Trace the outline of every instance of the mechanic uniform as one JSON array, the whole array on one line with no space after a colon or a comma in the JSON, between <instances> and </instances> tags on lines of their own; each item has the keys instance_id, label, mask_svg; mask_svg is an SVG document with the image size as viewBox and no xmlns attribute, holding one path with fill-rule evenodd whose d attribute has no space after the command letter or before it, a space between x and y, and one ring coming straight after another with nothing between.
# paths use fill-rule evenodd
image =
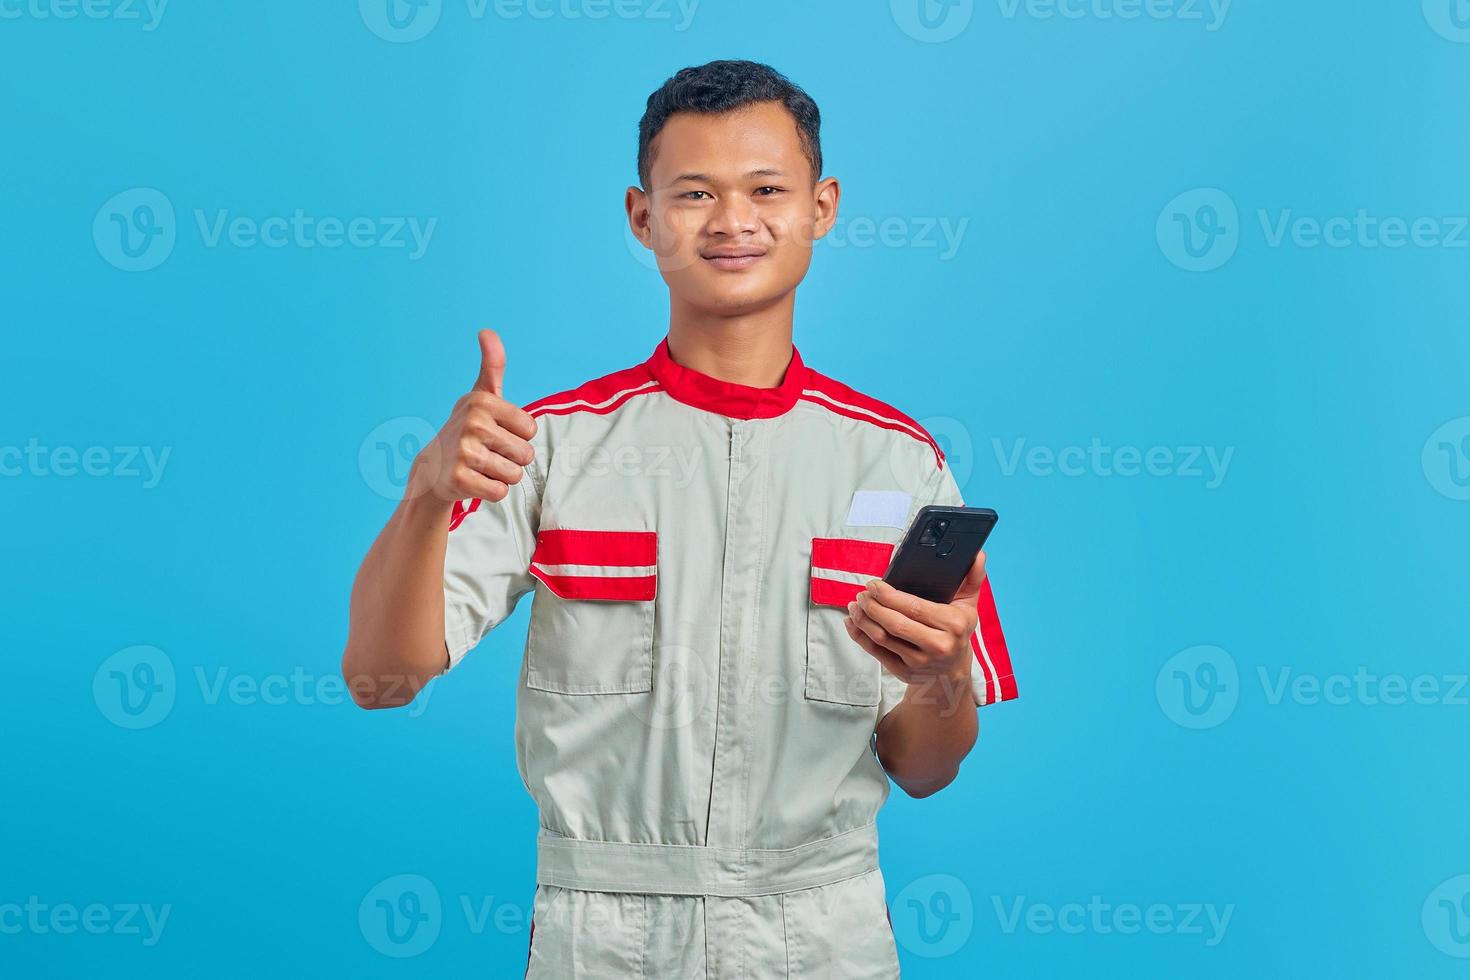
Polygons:
<instances>
[{"instance_id":1,"label":"mechanic uniform","mask_svg":"<svg viewBox=\"0 0 1470 980\"><path fill-rule=\"evenodd\" d=\"M445 566L446 641L451 667L511 612L522 594L536 592L517 692L516 750L519 773L539 808L538 862L527 976L536 980L579 978L897 978L898 963L878 861L875 817L890 789L874 747L875 723L902 698L906 686L849 638L842 624L847 604L870 578L881 577L908 521L921 505L963 503L938 445L914 420L808 368L795 351L779 387L755 388L718 380L673 362L664 339L646 362L525 406L538 422L534 462L502 502L463 501L454 507ZM1016 687L987 579L979 598L971 683L977 706L1014 698Z\"/></svg>"}]
</instances>

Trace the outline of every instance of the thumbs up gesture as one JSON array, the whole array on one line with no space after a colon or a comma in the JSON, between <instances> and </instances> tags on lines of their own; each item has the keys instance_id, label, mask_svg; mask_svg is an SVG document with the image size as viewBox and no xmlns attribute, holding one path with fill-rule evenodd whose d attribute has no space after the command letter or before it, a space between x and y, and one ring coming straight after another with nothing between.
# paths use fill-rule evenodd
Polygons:
<instances>
[{"instance_id":1,"label":"thumbs up gesture","mask_svg":"<svg viewBox=\"0 0 1470 980\"><path fill-rule=\"evenodd\" d=\"M444 502L475 498L497 503L508 495L510 486L524 478L524 467L531 462L535 453L529 441L535 434L538 425L528 413L503 398L503 383L506 364L505 347L494 330L479 331L480 369L473 388L457 401L448 420L435 437L415 459L408 486L409 495L431 493Z\"/></svg>"},{"instance_id":2,"label":"thumbs up gesture","mask_svg":"<svg viewBox=\"0 0 1470 980\"><path fill-rule=\"evenodd\" d=\"M475 384L472 390L486 392L499 398L502 396L506 359L504 347L495 331L486 328L478 333L481 354L480 371Z\"/></svg>"}]
</instances>

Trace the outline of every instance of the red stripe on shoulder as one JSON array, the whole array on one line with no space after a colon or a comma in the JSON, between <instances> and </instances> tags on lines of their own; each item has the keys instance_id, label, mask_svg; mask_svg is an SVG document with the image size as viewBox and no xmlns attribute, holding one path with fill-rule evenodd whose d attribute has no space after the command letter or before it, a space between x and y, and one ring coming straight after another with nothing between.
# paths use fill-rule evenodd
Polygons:
<instances>
[{"instance_id":1,"label":"red stripe on shoulder","mask_svg":"<svg viewBox=\"0 0 1470 980\"><path fill-rule=\"evenodd\" d=\"M560 415L588 412L594 414L608 414L636 395L651 393L660 389L645 366L640 364L587 382L573 389L546 396L522 407L535 418L541 415Z\"/></svg>"},{"instance_id":2,"label":"red stripe on shoulder","mask_svg":"<svg viewBox=\"0 0 1470 980\"><path fill-rule=\"evenodd\" d=\"M863 394L840 382L811 370L807 391L800 397L845 417L904 433L928 445L934 451L938 466L943 469L944 455L936 441L917 421L887 403Z\"/></svg>"}]
</instances>

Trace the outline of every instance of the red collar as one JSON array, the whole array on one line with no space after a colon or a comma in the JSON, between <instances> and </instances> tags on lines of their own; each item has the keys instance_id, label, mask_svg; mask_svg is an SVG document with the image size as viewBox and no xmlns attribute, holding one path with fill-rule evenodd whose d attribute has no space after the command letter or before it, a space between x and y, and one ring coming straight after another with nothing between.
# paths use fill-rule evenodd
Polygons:
<instances>
[{"instance_id":1,"label":"red collar","mask_svg":"<svg viewBox=\"0 0 1470 980\"><path fill-rule=\"evenodd\" d=\"M697 408L738 419L760 419L778 417L794 406L808 382L809 372L795 347L780 385L772 388L759 388L720 380L676 363L669 355L667 336L660 343L645 364L649 372L674 399Z\"/></svg>"}]
</instances>

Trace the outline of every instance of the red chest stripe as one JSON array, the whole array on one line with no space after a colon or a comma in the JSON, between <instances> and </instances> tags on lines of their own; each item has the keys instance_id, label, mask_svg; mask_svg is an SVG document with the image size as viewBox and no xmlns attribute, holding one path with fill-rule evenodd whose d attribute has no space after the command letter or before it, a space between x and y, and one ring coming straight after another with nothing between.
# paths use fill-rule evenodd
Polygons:
<instances>
[{"instance_id":1,"label":"red chest stripe","mask_svg":"<svg viewBox=\"0 0 1470 980\"><path fill-rule=\"evenodd\" d=\"M551 575L534 566L530 570L532 575L541 581L554 593L562 598L610 601L652 601L656 594L656 576L619 577Z\"/></svg>"},{"instance_id":2,"label":"red chest stripe","mask_svg":"<svg viewBox=\"0 0 1470 980\"><path fill-rule=\"evenodd\" d=\"M895 545L883 542L845 538L813 538L812 543L812 565L814 570L826 569L876 576L882 576L886 571Z\"/></svg>"},{"instance_id":3,"label":"red chest stripe","mask_svg":"<svg viewBox=\"0 0 1470 980\"><path fill-rule=\"evenodd\" d=\"M560 598L611 601L650 601L656 596L657 532L556 529L540 531L529 571Z\"/></svg>"},{"instance_id":4,"label":"red chest stripe","mask_svg":"<svg viewBox=\"0 0 1470 980\"><path fill-rule=\"evenodd\" d=\"M810 596L814 604L845 607L863 588L862 584L847 580L847 576L833 577L833 573L845 573L870 578L881 577L886 571L894 549L894 545L882 542L842 538L813 538L812 545Z\"/></svg>"},{"instance_id":5,"label":"red chest stripe","mask_svg":"<svg viewBox=\"0 0 1470 980\"><path fill-rule=\"evenodd\" d=\"M542 531L538 534L537 545L532 561L541 564L569 564L630 567L654 565L656 561L656 532L637 532L560 529Z\"/></svg>"}]
</instances>

